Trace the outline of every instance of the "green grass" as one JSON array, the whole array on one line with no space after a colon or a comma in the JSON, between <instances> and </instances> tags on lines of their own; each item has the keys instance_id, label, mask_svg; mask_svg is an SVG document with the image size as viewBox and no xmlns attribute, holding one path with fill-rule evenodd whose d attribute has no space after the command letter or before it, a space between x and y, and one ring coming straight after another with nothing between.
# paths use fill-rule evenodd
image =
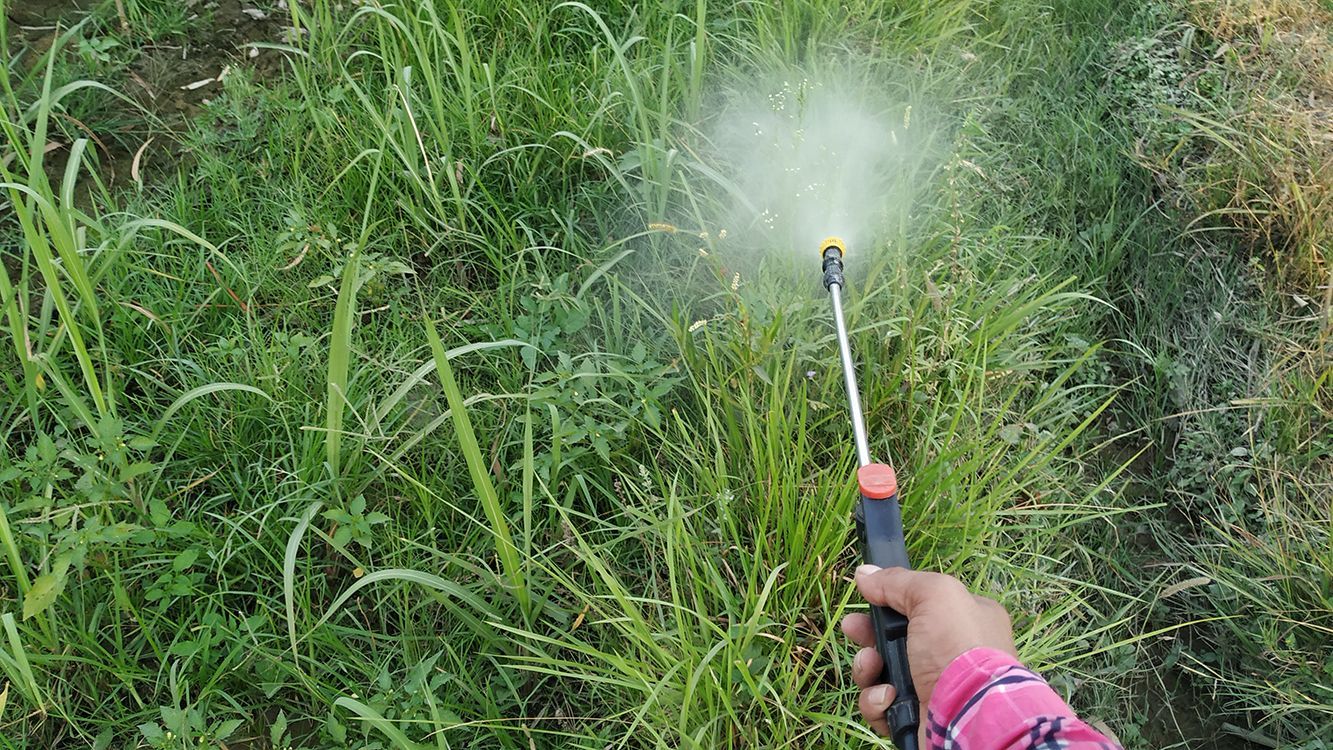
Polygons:
<instances>
[{"instance_id":1,"label":"green grass","mask_svg":"<svg viewBox=\"0 0 1333 750\"><path fill-rule=\"evenodd\" d=\"M1229 732L1287 746L1320 747L1328 743L1333 701L1324 649L1333 615L1333 550L1328 533L1330 488L1329 303L1327 233L1333 225L1333 204L1328 200L1333 153L1327 142L1327 123L1298 92L1329 90L1333 43L1316 25L1328 17L1312 4L1285 4L1270 18L1257 3L1203 3L1166 16L1163 30L1127 45L1116 65L1148 83L1142 100L1159 111L1133 124L1141 146L1136 155L1187 221L1183 230L1191 252L1173 269L1142 268L1137 278L1148 288L1168 282L1182 290L1178 306L1144 311L1134 337L1152 356L1161 395L1150 412L1160 437L1150 464L1175 512L1149 524L1155 555L1174 571L1176 587L1154 607L1154 622L1175 623L1209 610L1235 617L1190 626L1165 653L1193 687L1231 713Z\"/></svg>"},{"instance_id":2,"label":"green grass","mask_svg":"<svg viewBox=\"0 0 1333 750\"><path fill-rule=\"evenodd\" d=\"M1208 496L1196 506L1205 554L1176 525L1182 494L1234 479L1210 461L1245 424L1212 425L1182 452L1174 414L1264 392L1218 375L1241 347L1281 331L1309 346L1310 328L1273 322L1263 274L1237 258L1233 234L1195 232L1142 164L1126 102L1157 103L1125 66L1125 44L1159 34L1176 16L1104 0L1021 2L684 4L609 8L579 3L335 5L293 3L283 74L258 81L241 65L187 130L173 130L116 95L128 58L94 85L70 45L118 25L114 5L99 9L35 66L29 49L5 69L0 299L7 333L0 359L0 543L3 547L0 732L10 746L181 747L864 747L875 740L856 718L840 616L858 605L846 578L857 561L850 521L853 462L827 303L812 262L794 267L733 219L727 161L707 135L728 102L785 75L836 79L915 133L921 147L894 176L891 228L854 255L848 307L875 455L894 457L902 474L910 551L920 566L948 571L1010 608L1021 652L1079 708L1134 747L1213 746L1225 720L1288 740L1322 727L1329 697L1301 684L1321 632L1319 570L1300 550L1327 550L1327 528L1246 548ZM1327 394L1318 360L1291 355L1266 418L1270 459L1327 451L1301 407ZM84 128L175 143L173 164L135 190L109 188ZM1236 511L1260 524L1295 515L1327 492L1313 469L1290 484L1256 470L1255 504ZM125 46L183 32L173 14L133 1ZM1240 673L1229 659L1253 633L1230 601L1247 601L1280 624ZM1264 710L1259 664L1285 665L1277 695L1310 697ZM1162 709L1147 687L1180 666L1193 676ZM1172 728L1211 689L1197 733ZM1255 583L1279 563L1282 590Z\"/></svg>"}]
</instances>

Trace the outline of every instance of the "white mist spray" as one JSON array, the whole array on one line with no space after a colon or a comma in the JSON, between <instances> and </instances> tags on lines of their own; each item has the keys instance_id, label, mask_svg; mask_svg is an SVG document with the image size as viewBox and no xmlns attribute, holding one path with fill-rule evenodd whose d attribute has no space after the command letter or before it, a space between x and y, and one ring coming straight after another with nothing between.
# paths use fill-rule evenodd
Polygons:
<instances>
[{"instance_id":1,"label":"white mist spray","mask_svg":"<svg viewBox=\"0 0 1333 750\"><path fill-rule=\"evenodd\" d=\"M873 105L865 94L835 84L805 80L784 82L765 91L736 98L720 121L713 135L735 193L734 226L747 227L767 248L810 254L823 236L841 235L853 249L871 244L891 212L902 207L904 196L898 176L909 154L910 105Z\"/></svg>"}]
</instances>

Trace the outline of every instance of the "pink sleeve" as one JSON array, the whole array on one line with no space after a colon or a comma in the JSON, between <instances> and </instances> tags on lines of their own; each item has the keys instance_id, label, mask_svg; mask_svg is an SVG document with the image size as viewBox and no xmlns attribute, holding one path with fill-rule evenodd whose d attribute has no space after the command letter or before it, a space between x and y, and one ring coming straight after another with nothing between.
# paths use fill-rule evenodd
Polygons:
<instances>
[{"instance_id":1,"label":"pink sleeve","mask_svg":"<svg viewBox=\"0 0 1333 750\"><path fill-rule=\"evenodd\" d=\"M927 717L927 734L930 750L1116 750L1118 746L1076 717L1074 713L1044 680L1007 654L993 649L975 648L955 658L940 676L930 701Z\"/></svg>"}]
</instances>

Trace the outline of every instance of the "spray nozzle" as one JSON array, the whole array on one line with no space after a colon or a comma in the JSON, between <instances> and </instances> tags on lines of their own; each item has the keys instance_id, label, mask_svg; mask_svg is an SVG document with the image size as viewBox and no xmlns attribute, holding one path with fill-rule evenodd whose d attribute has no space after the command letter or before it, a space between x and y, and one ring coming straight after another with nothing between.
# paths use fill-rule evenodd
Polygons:
<instances>
[{"instance_id":1,"label":"spray nozzle","mask_svg":"<svg viewBox=\"0 0 1333 750\"><path fill-rule=\"evenodd\" d=\"M836 250L839 258L846 254L846 246L843 240L836 236L830 236L821 241L820 246L820 253L821 257L826 257L830 251Z\"/></svg>"},{"instance_id":2,"label":"spray nozzle","mask_svg":"<svg viewBox=\"0 0 1333 750\"><path fill-rule=\"evenodd\" d=\"M830 236L820 243L824 277L823 282L826 289L835 284L841 288L845 286L845 280L843 272L843 257L847 248L843 240L835 236Z\"/></svg>"}]
</instances>

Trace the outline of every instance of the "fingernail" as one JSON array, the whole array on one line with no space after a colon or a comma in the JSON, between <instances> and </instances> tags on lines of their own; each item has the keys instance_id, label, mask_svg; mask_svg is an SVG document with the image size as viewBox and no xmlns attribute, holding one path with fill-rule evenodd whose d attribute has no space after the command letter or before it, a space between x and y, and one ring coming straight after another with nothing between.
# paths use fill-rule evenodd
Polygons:
<instances>
[{"instance_id":1,"label":"fingernail","mask_svg":"<svg viewBox=\"0 0 1333 750\"><path fill-rule=\"evenodd\" d=\"M860 672L864 667L864 660L869 657L865 651L858 651L855 655L853 661L853 668Z\"/></svg>"},{"instance_id":2,"label":"fingernail","mask_svg":"<svg viewBox=\"0 0 1333 750\"><path fill-rule=\"evenodd\" d=\"M877 705L886 706L891 702L892 698L891 691L893 686L886 684L875 688L875 692L872 698L873 702Z\"/></svg>"},{"instance_id":3,"label":"fingernail","mask_svg":"<svg viewBox=\"0 0 1333 750\"><path fill-rule=\"evenodd\" d=\"M871 575L882 569L878 566L870 564L861 564L855 571L855 576L859 577Z\"/></svg>"}]
</instances>

